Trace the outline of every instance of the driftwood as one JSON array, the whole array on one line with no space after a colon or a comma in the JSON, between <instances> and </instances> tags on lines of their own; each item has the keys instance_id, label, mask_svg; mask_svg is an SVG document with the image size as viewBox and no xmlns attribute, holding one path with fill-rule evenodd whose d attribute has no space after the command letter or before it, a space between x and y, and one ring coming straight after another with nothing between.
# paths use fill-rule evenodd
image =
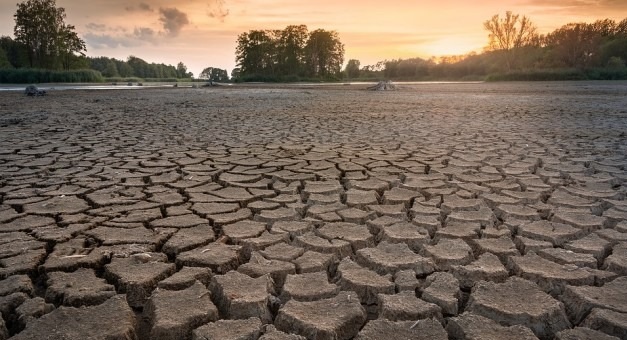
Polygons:
<instances>
[{"instance_id":1,"label":"driftwood","mask_svg":"<svg viewBox=\"0 0 627 340\"><path fill-rule=\"evenodd\" d=\"M367 88L370 90L377 91L392 91L397 90L397 88L395 84L394 84L390 81L381 81L377 84L373 86Z\"/></svg>"},{"instance_id":2,"label":"driftwood","mask_svg":"<svg viewBox=\"0 0 627 340\"><path fill-rule=\"evenodd\" d=\"M28 85L25 90L25 94L28 96L45 96L47 91L39 89L35 86L33 85Z\"/></svg>"}]
</instances>

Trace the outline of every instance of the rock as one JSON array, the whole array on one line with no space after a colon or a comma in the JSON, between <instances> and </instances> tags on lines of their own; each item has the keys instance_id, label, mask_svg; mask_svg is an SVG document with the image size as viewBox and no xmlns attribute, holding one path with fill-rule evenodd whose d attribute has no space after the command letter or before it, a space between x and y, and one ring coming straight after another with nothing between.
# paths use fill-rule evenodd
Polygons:
<instances>
[{"instance_id":1,"label":"rock","mask_svg":"<svg viewBox=\"0 0 627 340\"><path fill-rule=\"evenodd\" d=\"M386 320L375 320L371 321L360 331L355 340L379 340L390 339L391 335L395 339L435 340L447 340L448 336L441 323L433 319L425 319L427 320L393 322Z\"/></svg>"},{"instance_id":2,"label":"rock","mask_svg":"<svg viewBox=\"0 0 627 340\"><path fill-rule=\"evenodd\" d=\"M338 340L343 339L347 340L355 337L366 321L366 312L361 305L357 296L354 292L346 291L342 291L336 297L310 302L303 302L292 300L286 303L279 311L274 324L281 331L298 334L310 339L325 340Z\"/></svg>"},{"instance_id":3,"label":"rock","mask_svg":"<svg viewBox=\"0 0 627 340\"><path fill-rule=\"evenodd\" d=\"M412 321L424 319L434 318L439 321L443 321L442 310L438 305L418 299L413 291L406 291L394 295L378 294L378 317L392 321Z\"/></svg>"},{"instance_id":4,"label":"rock","mask_svg":"<svg viewBox=\"0 0 627 340\"><path fill-rule=\"evenodd\" d=\"M567 286L563 294L560 298L564 303L571 319L574 324L579 324L586 315L594 308L603 308L622 313L627 313L627 277L620 277L600 287L588 286L576 287L578 286Z\"/></svg>"},{"instance_id":5,"label":"rock","mask_svg":"<svg viewBox=\"0 0 627 340\"><path fill-rule=\"evenodd\" d=\"M377 91L393 91L397 90L397 86L390 81L389 80L387 81L379 81L376 85L369 87L368 86L368 90Z\"/></svg>"},{"instance_id":6,"label":"rock","mask_svg":"<svg viewBox=\"0 0 627 340\"><path fill-rule=\"evenodd\" d=\"M237 320L221 320L204 325L194 330L192 338L194 340L253 340L258 339L261 333L262 324L259 318L252 317L247 319Z\"/></svg>"},{"instance_id":7,"label":"rock","mask_svg":"<svg viewBox=\"0 0 627 340\"><path fill-rule=\"evenodd\" d=\"M467 265L463 266L458 265L452 266L451 271L454 276L458 279L462 288L472 288L477 281L489 281L499 283L505 282L509 276L508 272L496 255L489 253L484 253L475 261Z\"/></svg>"},{"instance_id":8,"label":"rock","mask_svg":"<svg viewBox=\"0 0 627 340\"><path fill-rule=\"evenodd\" d=\"M610 310L608 309L594 308L582 323L581 326L587 327L622 339L627 339L627 313L623 313Z\"/></svg>"},{"instance_id":9,"label":"rock","mask_svg":"<svg viewBox=\"0 0 627 340\"><path fill-rule=\"evenodd\" d=\"M316 272L312 273L307 273L296 275L287 275L280 298L281 301L286 302L292 299L299 301L312 301L330 298L337 295L341 289L337 285L328 283L327 272Z\"/></svg>"},{"instance_id":10,"label":"rock","mask_svg":"<svg viewBox=\"0 0 627 340\"><path fill-rule=\"evenodd\" d=\"M382 275L389 274L393 274L400 270L412 270L418 275L424 275L429 274L435 271L435 266L432 260L421 256L411 251L406 243L389 243L386 241L381 241L376 247L372 247L361 249L356 252L356 262Z\"/></svg>"},{"instance_id":11,"label":"rock","mask_svg":"<svg viewBox=\"0 0 627 340\"><path fill-rule=\"evenodd\" d=\"M460 239L440 239L436 245L432 246L424 246L424 254L431 257L439 270L450 270L455 265L464 265L468 264L474 260L473 254L471 249L466 242Z\"/></svg>"},{"instance_id":12,"label":"rock","mask_svg":"<svg viewBox=\"0 0 627 340\"><path fill-rule=\"evenodd\" d=\"M151 327L150 334L150 339L159 340L166 340L189 339L191 335L192 330L208 322L218 320L219 316L218 311L211 301L209 292L201 282L197 281L192 286L184 290L176 291L162 290L158 289L153 292L144 309L144 316L150 320Z\"/></svg>"},{"instance_id":13,"label":"rock","mask_svg":"<svg viewBox=\"0 0 627 340\"><path fill-rule=\"evenodd\" d=\"M200 247L178 254L176 260L177 266L204 267L210 268L215 273L222 274L235 269L241 264L245 262L249 255L242 246L232 245L226 245L220 242L213 242L206 246Z\"/></svg>"},{"instance_id":14,"label":"rock","mask_svg":"<svg viewBox=\"0 0 627 340\"><path fill-rule=\"evenodd\" d=\"M268 323L272 322L272 315L269 309L269 303L270 295L274 292L272 280L268 274L257 278L252 278L244 274L234 271L230 271L223 275L217 275L212 278L209 288L213 296L213 300L216 304L222 316L229 319L244 319L252 317L261 319L263 323Z\"/></svg>"},{"instance_id":15,"label":"rock","mask_svg":"<svg viewBox=\"0 0 627 340\"><path fill-rule=\"evenodd\" d=\"M144 305L145 301L156 287L158 282L173 274L176 268L174 264L160 262L159 259L149 262L144 262L141 257L134 256L127 258L114 258L111 263L105 266L105 278L116 285L118 292L125 293L128 300L128 304L132 307L140 308Z\"/></svg>"},{"instance_id":16,"label":"rock","mask_svg":"<svg viewBox=\"0 0 627 340\"><path fill-rule=\"evenodd\" d=\"M440 272L429 275L427 278L423 288L421 290L422 292L421 299L435 304L441 307L444 314L453 315L457 315L459 308L459 299L461 298L461 294L459 282L452 274L444 272Z\"/></svg>"},{"instance_id":17,"label":"rock","mask_svg":"<svg viewBox=\"0 0 627 340\"><path fill-rule=\"evenodd\" d=\"M498 340L505 339L528 340L536 340L538 339L529 328L519 325L515 325L507 327L501 325L495 321L473 313L467 312L457 317L449 318L446 328L450 339L457 340Z\"/></svg>"},{"instance_id":18,"label":"rock","mask_svg":"<svg viewBox=\"0 0 627 340\"><path fill-rule=\"evenodd\" d=\"M97 277L92 269L81 268L72 273L56 272L49 273L47 282L46 299L47 300L56 304L62 304L68 306L78 307L86 305L97 305L116 295L115 288L103 279Z\"/></svg>"},{"instance_id":19,"label":"rock","mask_svg":"<svg viewBox=\"0 0 627 340\"><path fill-rule=\"evenodd\" d=\"M196 267L182 267L180 270L171 276L159 282L158 287L162 289L173 290L181 290L186 289L194 285L196 281L200 281L205 286L209 284L212 276L210 268Z\"/></svg>"},{"instance_id":20,"label":"rock","mask_svg":"<svg viewBox=\"0 0 627 340\"><path fill-rule=\"evenodd\" d=\"M98 340L121 339L137 339L134 311L127 304L125 295L118 295L109 299L102 304L96 306L79 308L62 306L55 310L28 324L24 330L10 339L21 340L39 339L76 340L91 339Z\"/></svg>"},{"instance_id":21,"label":"rock","mask_svg":"<svg viewBox=\"0 0 627 340\"><path fill-rule=\"evenodd\" d=\"M602 333L602 332L582 327L575 327L577 328L562 331L556 334L554 340L619 340L619 338Z\"/></svg>"},{"instance_id":22,"label":"rock","mask_svg":"<svg viewBox=\"0 0 627 340\"><path fill-rule=\"evenodd\" d=\"M362 267L348 258L344 258L340 263L338 267L338 272L340 276L339 284L344 291L353 291L357 293L356 299L359 298L363 304L373 304L377 302L377 294L394 294L395 290L395 286L388 277L381 276L370 270Z\"/></svg>"},{"instance_id":23,"label":"rock","mask_svg":"<svg viewBox=\"0 0 627 340\"><path fill-rule=\"evenodd\" d=\"M25 94L28 96L44 96L46 95L46 91L38 88L37 87L33 85L30 85L25 88Z\"/></svg>"},{"instance_id":24,"label":"rock","mask_svg":"<svg viewBox=\"0 0 627 340\"><path fill-rule=\"evenodd\" d=\"M504 283L496 283L481 281L475 284L466 307L466 311L486 317L506 326L521 325L528 327L541 339L548 339L554 336L559 331L570 328L570 324L566 315L563 304L542 291L537 285L529 281L516 277L511 277Z\"/></svg>"},{"instance_id":25,"label":"rock","mask_svg":"<svg viewBox=\"0 0 627 340\"><path fill-rule=\"evenodd\" d=\"M595 281L595 276L588 271L573 265L561 265L543 258L533 253L529 253L524 256L514 256L510 257L507 265L510 272L523 278L535 282L543 290L547 293L554 296L562 294L566 285L573 285L578 286L589 285L593 285Z\"/></svg>"}]
</instances>

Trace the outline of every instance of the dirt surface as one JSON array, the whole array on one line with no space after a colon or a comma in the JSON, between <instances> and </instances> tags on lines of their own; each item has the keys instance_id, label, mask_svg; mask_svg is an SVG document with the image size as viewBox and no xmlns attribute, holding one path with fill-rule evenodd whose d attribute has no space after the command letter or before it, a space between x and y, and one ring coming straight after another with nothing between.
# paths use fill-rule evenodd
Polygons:
<instances>
[{"instance_id":1,"label":"dirt surface","mask_svg":"<svg viewBox=\"0 0 627 340\"><path fill-rule=\"evenodd\" d=\"M197 89L87 90L50 91L46 97L27 97L17 92L0 92L0 339L212 339L380 339L398 336L415 338L494 339L511 336L525 339L582 338L627 339L627 82L566 83L407 84L392 92L369 92L365 85L335 86L278 86L256 85Z\"/></svg>"}]
</instances>

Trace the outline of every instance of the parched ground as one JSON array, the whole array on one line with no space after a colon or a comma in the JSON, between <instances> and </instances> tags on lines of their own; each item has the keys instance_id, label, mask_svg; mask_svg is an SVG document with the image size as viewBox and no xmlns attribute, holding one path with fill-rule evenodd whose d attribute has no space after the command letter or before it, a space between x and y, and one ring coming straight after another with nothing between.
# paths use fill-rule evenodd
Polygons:
<instances>
[{"instance_id":1,"label":"parched ground","mask_svg":"<svg viewBox=\"0 0 627 340\"><path fill-rule=\"evenodd\" d=\"M0 91L0 339L173 339L627 339L627 83L559 83L429 84L406 85L396 92L369 92L362 86L240 86L200 89L84 90L50 91L47 97L26 97L19 93Z\"/></svg>"}]
</instances>

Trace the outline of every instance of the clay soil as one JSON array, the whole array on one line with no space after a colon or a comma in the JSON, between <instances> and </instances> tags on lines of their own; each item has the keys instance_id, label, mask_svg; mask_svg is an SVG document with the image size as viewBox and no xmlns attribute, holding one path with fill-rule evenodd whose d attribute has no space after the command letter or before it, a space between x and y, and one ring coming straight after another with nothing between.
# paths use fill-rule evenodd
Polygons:
<instances>
[{"instance_id":1,"label":"clay soil","mask_svg":"<svg viewBox=\"0 0 627 340\"><path fill-rule=\"evenodd\" d=\"M123 90L51 90L46 97L29 97L17 92L0 92L0 339L389 339L398 338L427 339L627 339L627 82L566 82L550 83L400 84L398 91L366 91L366 85L242 85L195 89L189 88Z\"/></svg>"}]
</instances>

